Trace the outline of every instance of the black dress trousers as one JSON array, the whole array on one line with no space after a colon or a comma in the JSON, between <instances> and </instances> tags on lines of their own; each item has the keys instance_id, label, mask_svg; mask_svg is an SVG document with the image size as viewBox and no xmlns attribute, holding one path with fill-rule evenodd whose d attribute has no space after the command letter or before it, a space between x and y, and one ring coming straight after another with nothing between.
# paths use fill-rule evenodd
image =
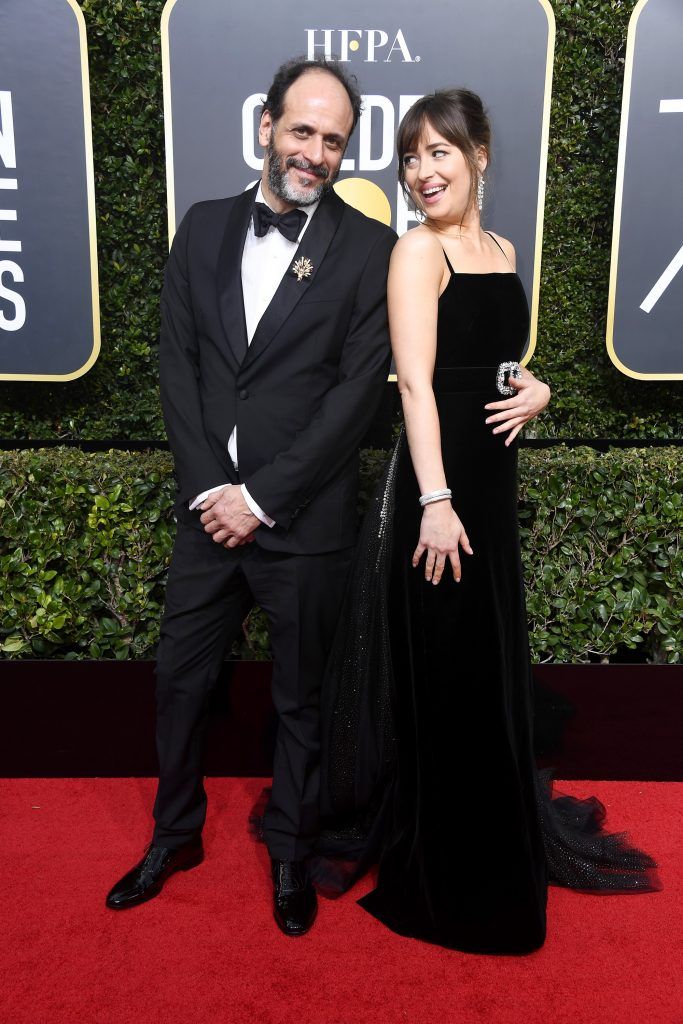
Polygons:
<instances>
[{"instance_id":1,"label":"black dress trousers","mask_svg":"<svg viewBox=\"0 0 683 1024\"><path fill-rule=\"evenodd\" d=\"M319 816L320 687L339 612L351 557L351 548L322 554L299 555L264 550L256 542L229 550L214 542L199 522L200 511L180 511L166 594L166 602L157 657L157 744L160 772L154 815L156 824L153 842L174 849L202 831L206 813L206 796L203 783L203 761L209 696L224 658L252 605L258 602L268 617L273 658L272 696L278 719L272 793L265 820L265 836L270 855L280 859L301 859L309 852L317 836Z\"/></svg>"}]
</instances>

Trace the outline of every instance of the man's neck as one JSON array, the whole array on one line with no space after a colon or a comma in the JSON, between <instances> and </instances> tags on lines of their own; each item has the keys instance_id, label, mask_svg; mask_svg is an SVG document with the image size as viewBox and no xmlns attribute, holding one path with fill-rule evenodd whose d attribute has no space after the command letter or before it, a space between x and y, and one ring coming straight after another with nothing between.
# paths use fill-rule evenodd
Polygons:
<instances>
[{"instance_id":1,"label":"man's neck","mask_svg":"<svg viewBox=\"0 0 683 1024\"><path fill-rule=\"evenodd\" d=\"M289 203L273 193L268 184L265 174L261 181L261 190L265 201L272 210L278 214L282 214L298 208L297 204Z\"/></svg>"}]
</instances>

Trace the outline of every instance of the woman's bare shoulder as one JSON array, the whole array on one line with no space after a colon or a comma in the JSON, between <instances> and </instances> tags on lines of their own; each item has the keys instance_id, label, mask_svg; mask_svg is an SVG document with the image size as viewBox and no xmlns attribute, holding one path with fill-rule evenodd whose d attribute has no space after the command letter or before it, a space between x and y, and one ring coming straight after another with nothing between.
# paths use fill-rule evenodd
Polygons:
<instances>
[{"instance_id":1,"label":"woman's bare shoulder","mask_svg":"<svg viewBox=\"0 0 683 1024\"><path fill-rule=\"evenodd\" d=\"M512 242L506 238L497 234L496 232L487 229L488 234L490 234L500 246L513 267L516 267L516 254L514 246Z\"/></svg>"},{"instance_id":2,"label":"woman's bare shoulder","mask_svg":"<svg viewBox=\"0 0 683 1024\"><path fill-rule=\"evenodd\" d=\"M405 232L399 239L394 248L392 257L401 262L408 259L423 261L427 264L433 264L435 268L439 267L443 261L443 250L437 238L429 228L423 226L419 226Z\"/></svg>"}]
</instances>

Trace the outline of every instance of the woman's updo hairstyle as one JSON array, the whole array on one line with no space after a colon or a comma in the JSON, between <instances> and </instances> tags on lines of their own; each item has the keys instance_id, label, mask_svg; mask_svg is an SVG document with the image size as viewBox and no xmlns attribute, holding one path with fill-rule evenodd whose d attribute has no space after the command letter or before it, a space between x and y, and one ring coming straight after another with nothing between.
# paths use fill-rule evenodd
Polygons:
<instances>
[{"instance_id":1,"label":"woman's updo hairstyle","mask_svg":"<svg viewBox=\"0 0 683 1024\"><path fill-rule=\"evenodd\" d=\"M406 199L414 206L405 178L404 156L408 153L414 152L426 130L428 124L446 141L454 145L461 151L469 166L471 185L471 195L468 210L476 200L479 171L476 154L481 146L486 150L488 164L490 164L491 140L490 122L480 97L467 89L455 88L436 91L421 98L409 109L399 126L397 140L398 162L398 177Z\"/></svg>"}]
</instances>

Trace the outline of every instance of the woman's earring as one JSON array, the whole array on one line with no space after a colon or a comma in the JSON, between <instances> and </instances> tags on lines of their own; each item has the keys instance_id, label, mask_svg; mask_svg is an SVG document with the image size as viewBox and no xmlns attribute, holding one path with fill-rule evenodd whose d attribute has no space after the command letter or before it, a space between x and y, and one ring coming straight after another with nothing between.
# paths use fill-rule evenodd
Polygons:
<instances>
[{"instance_id":1,"label":"woman's earring","mask_svg":"<svg viewBox=\"0 0 683 1024\"><path fill-rule=\"evenodd\" d=\"M421 208L416 206L415 209L415 218L420 224L424 224L427 218L426 213Z\"/></svg>"},{"instance_id":2,"label":"woman's earring","mask_svg":"<svg viewBox=\"0 0 683 1024\"><path fill-rule=\"evenodd\" d=\"M485 184L484 179L481 174L478 179L477 190L477 203L480 213L483 207L484 190Z\"/></svg>"}]
</instances>

